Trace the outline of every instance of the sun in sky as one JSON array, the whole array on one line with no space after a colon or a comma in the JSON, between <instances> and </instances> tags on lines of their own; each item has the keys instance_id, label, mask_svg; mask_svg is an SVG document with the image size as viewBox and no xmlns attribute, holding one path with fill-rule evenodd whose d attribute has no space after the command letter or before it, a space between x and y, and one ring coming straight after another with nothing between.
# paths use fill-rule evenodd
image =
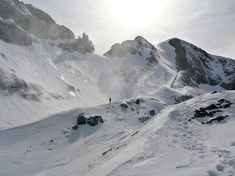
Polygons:
<instances>
[{"instance_id":1,"label":"sun in sky","mask_svg":"<svg viewBox=\"0 0 235 176\"><path fill-rule=\"evenodd\" d=\"M117 22L118 23L132 27L145 28L149 26L152 22L157 20L162 12L164 11L164 9L169 2L169 0L109 0L107 1L110 11L111 14Z\"/></svg>"}]
</instances>

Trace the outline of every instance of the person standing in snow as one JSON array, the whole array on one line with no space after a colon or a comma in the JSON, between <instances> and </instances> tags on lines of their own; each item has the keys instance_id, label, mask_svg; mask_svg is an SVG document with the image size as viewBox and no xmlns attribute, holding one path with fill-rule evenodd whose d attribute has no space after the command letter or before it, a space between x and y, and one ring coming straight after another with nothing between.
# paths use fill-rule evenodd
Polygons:
<instances>
[{"instance_id":1,"label":"person standing in snow","mask_svg":"<svg viewBox=\"0 0 235 176\"><path fill-rule=\"evenodd\" d=\"M111 104L112 100L113 99L109 98L109 104Z\"/></svg>"}]
</instances>

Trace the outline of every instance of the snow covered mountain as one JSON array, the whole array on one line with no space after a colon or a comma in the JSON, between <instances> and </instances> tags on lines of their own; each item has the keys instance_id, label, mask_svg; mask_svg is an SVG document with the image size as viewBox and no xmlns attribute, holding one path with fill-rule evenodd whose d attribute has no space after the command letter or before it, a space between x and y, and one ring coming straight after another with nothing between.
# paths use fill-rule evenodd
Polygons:
<instances>
[{"instance_id":1,"label":"snow covered mountain","mask_svg":"<svg viewBox=\"0 0 235 176\"><path fill-rule=\"evenodd\" d=\"M235 89L235 64L234 60L227 58L212 55L194 45L182 40L175 38L159 44L158 47L165 52L169 52L173 55L164 56L164 61L161 60L162 55L159 55L158 48L151 44L145 39L139 36L133 41L125 41L121 44L117 44L113 45L111 49L106 53L104 55L111 58L118 57L127 57L127 55L137 56L141 56L145 58L150 64L154 64L156 65L160 62L165 62L166 59L169 62L170 68L177 72L174 80L170 86L176 88L188 86L193 87L197 87L201 84L205 84L209 85L214 86L218 85L226 89L232 90ZM174 48L174 54L172 52L171 46Z\"/></svg>"},{"instance_id":2,"label":"snow covered mountain","mask_svg":"<svg viewBox=\"0 0 235 176\"><path fill-rule=\"evenodd\" d=\"M25 4L17 0L1 0L0 5L0 38L5 41L17 44L24 45L30 45L34 37L45 39L74 39L75 37L73 33L69 29L64 26L61 26L55 23L55 21L47 14L41 10L32 6L33 5Z\"/></svg>"},{"instance_id":3,"label":"snow covered mountain","mask_svg":"<svg viewBox=\"0 0 235 176\"><path fill-rule=\"evenodd\" d=\"M218 85L226 89L235 90L235 64L234 60L222 57L211 55L205 51L191 44L186 42L179 39L172 39L168 41L170 45L174 47L176 55L175 59L176 68L178 73L172 86L178 86L177 82L181 82L183 85L198 86L199 84Z\"/></svg>"},{"instance_id":4,"label":"snow covered mountain","mask_svg":"<svg viewBox=\"0 0 235 176\"><path fill-rule=\"evenodd\" d=\"M95 48L87 35L75 38L74 33L64 26L58 24L47 14L34 6L15 0L0 0L0 175L8 176L46 176L61 175L65 176L78 175L170 175L207 175L211 176L220 175L235 175L235 141L233 137L235 113L234 109L235 99L235 60L212 55L188 42L178 39L170 39L155 46L139 35L133 40L128 40L118 44L114 44L103 56L95 54ZM110 97L113 103L107 104Z\"/></svg>"}]
</instances>

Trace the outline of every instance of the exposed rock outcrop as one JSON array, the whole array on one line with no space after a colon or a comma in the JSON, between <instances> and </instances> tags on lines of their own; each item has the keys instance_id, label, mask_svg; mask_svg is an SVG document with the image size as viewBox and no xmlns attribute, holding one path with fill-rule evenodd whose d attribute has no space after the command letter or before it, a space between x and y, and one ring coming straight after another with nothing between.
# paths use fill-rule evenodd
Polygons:
<instances>
[{"instance_id":1,"label":"exposed rock outcrop","mask_svg":"<svg viewBox=\"0 0 235 176\"><path fill-rule=\"evenodd\" d=\"M195 110L193 118L188 120L191 121L193 119L196 119L202 122L202 124L210 124L215 121L220 122L224 120L226 118L230 116L226 115L217 115L215 118L214 116L219 113L223 113L223 110L229 108L230 108L233 103L229 101L224 99L221 99L217 101L217 103L209 105L206 107L202 107L196 110Z\"/></svg>"},{"instance_id":2,"label":"exposed rock outcrop","mask_svg":"<svg viewBox=\"0 0 235 176\"><path fill-rule=\"evenodd\" d=\"M90 42L88 35L87 35L84 33L82 37L83 38L79 37L75 40L70 42L64 43L60 43L59 46L60 47L65 50L71 52L77 51L83 54L90 53L94 52L95 50L94 46L92 42L91 40Z\"/></svg>"},{"instance_id":3,"label":"exposed rock outcrop","mask_svg":"<svg viewBox=\"0 0 235 176\"><path fill-rule=\"evenodd\" d=\"M90 126L96 126L100 123L104 123L104 121L102 117L97 115L95 116L93 116L85 117L84 113L80 113L77 118L77 124L76 122L75 126L72 127L73 130L77 130L80 124L81 125L86 125L86 124Z\"/></svg>"},{"instance_id":4,"label":"exposed rock outcrop","mask_svg":"<svg viewBox=\"0 0 235 176\"><path fill-rule=\"evenodd\" d=\"M28 100L39 101L42 95L42 91L40 87L37 85L32 83L28 83L24 80L18 77L13 73L9 73L4 70L1 70L0 68L0 91L3 91L4 95L6 95L17 94L23 98Z\"/></svg>"}]
</instances>

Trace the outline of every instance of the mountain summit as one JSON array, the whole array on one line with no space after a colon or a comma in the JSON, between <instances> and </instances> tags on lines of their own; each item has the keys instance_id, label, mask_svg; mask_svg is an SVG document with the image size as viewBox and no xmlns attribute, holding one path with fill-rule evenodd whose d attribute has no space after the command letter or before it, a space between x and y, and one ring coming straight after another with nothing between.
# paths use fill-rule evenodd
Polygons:
<instances>
[{"instance_id":1,"label":"mountain summit","mask_svg":"<svg viewBox=\"0 0 235 176\"><path fill-rule=\"evenodd\" d=\"M177 76L175 80L176 81L178 80L184 82L183 84L191 86L196 86L200 84L207 84L212 86L219 85L226 89L235 90L235 61L231 59L226 58L209 54L205 51L198 47L185 41L175 38L168 41L171 46L175 48L175 60L176 68L178 72ZM175 86L175 83L172 84Z\"/></svg>"},{"instance_id":2,"label":"mountain summit","mask_svg":"<svg viewBox=\"0 0 235 176\"><path fill-rule=\"evenodd\" d=\"M150 43L144 38L142 36L138 36L133 40L129 40L125 41L120 44L114 44L109 51L108 51L103 55L105 56L113 58L114 57L123 57L127 55L128 54L133 55L137 54L137 55L145 57L149 62L150 63L156 63L158 62L157 59L159 56L159 55L155 46Z\"/></svg>"}]
</instances>

